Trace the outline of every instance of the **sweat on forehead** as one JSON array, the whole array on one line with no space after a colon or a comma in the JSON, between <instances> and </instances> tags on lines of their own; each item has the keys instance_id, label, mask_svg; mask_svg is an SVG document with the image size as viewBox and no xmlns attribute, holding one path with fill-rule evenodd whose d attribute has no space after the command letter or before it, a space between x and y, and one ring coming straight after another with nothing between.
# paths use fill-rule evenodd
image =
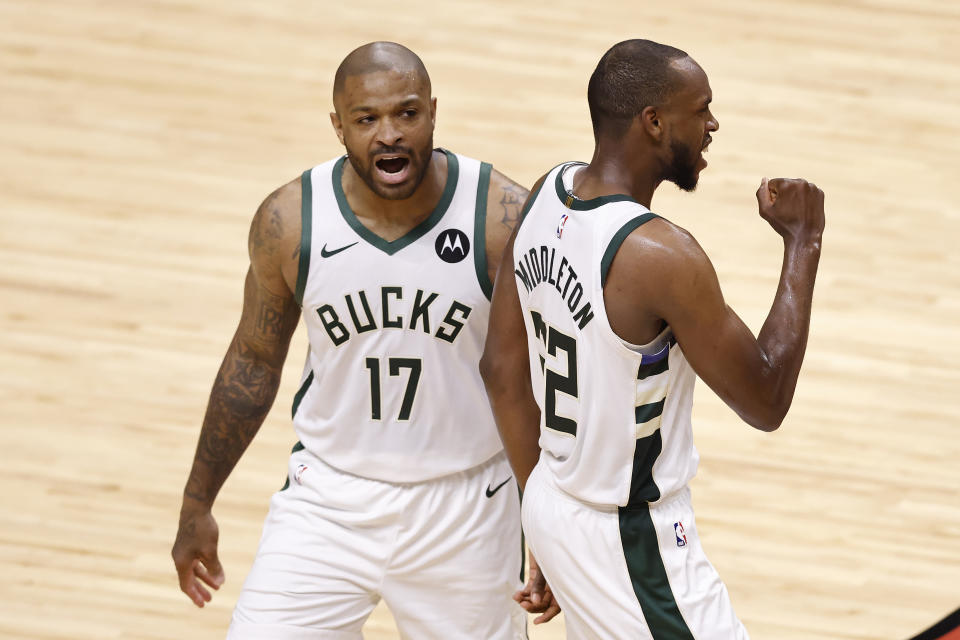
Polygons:
<instances>
[{"instance_id":1,"label":"sweat on forehead","mask_svg":"<svg viewBox=\"0 0 960 640\"><path fill-rule=\"evenodd\" d=\"M407 73L411 72L421 76L429 89L430 78L422 61L415 53L402 45L391 42L374 42L359 47L346 56L337 69L334 80L333 92L334 98L343 90L346 79L349 77L384 71L394 71L400 73Z\"/></svg>"}]
</instances>

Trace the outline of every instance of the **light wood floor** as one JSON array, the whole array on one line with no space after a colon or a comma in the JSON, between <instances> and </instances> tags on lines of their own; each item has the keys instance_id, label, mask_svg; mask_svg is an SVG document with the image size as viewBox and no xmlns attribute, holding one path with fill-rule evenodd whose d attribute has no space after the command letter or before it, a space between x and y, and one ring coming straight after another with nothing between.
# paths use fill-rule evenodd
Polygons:
<instances>
[{"instance_id":1,"label":"light wood floor","mask_svg":"<svg viewBox=\"0 0 960 640\"><path fill-rule=\"evenodd\" d=\"M960 4L951 0L748 0L653 3L607 1L387 3L144 0L0 0L0 556L0 638L221 638L257 543L269 496L281 482L293 434L287 415L305 345L298 333L277 407L226 486L216 508L228 581L206 610L196 610L178 590L170 554L179 503L210 384L238 317L249 219L263 196L307 167L341 153L328 121L332 72L348 50L373 39L396 39L419 52L429 68L439 103L436 143L488 161L527 186L559 160L588 159L592 148L585 97L586 80L600 55L619 39L648 36L692 53L710 75L720 125L698 193L687 196L666 185L653 208L692 231L713 258L729 303L758 331L774 293L780 262L779 240L756 215L753 194L762 175L806 176L827 192L828 221L808 355L792 411L780 433L754 434L701 385L694 416L702 463L693 487L702 539L754 639L906 639L960 605L960 212L955 191L960 173ZM366 627L372 640L396 638L388 612L379 608ZM562 622L533 630L533 639L563 638Z\"/></svg>"}]
</instances>

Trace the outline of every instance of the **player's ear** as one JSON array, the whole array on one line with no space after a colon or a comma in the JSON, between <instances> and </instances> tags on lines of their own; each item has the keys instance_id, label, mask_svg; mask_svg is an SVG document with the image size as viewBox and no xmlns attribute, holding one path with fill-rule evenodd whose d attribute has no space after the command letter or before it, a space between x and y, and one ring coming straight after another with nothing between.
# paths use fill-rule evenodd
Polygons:
<instances>
[{"instance_id":1,"label":"player's ear","mask_svg":"<svg viewBox=\"0 0 960 640\"><path fill-rule=\"evenodd\" d=\"M663 137L663 123L660 114L656 108L652 106L647 106L636 117L637 124L652 138L659 142Z\"/></svg>"},{"instance_id":2,"label":"player's ear","mask_svg":"<svg viewBox=\"0 0 960 640\"><path fill-rule=\"evenodd\" d=\"M436 116L437 98L433 97L430 101L430 108L431 124L435 126L436 122Z\"/></svg>"},{"instance_id":3,"label":"player's ear","mask_svg":"<svg viewBox=\"0 0 960 640\"><path fill-rule=\"evenodd\" d=\"M330 112L330 117L331 123L334 129L341 144L345 146L345 142L343 132L342 123L337 113L335 112Z\"/></svg>"}]
</instances>

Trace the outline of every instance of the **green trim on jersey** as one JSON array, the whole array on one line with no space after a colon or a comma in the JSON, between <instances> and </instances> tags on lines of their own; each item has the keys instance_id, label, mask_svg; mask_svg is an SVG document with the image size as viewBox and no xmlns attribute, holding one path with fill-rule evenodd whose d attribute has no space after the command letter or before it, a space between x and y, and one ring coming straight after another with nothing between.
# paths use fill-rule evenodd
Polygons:
<instances>
[{"instance_id":1,"label":"green trim on jersey","mask_svg":"<svg viewBox=\"0 0 960 640\"><path fill-rule=\"evenodd\" d=\"M575 165L586 166L585 163L573 162L567 164L557 172L555 181L556 193L561 202L569 209L580 211L592 210L608 203L623 201L636 202L631 196L624 194L616 194L601 196L587 200L581 200L575 197L572 193L567 191L563 183L563 176L565 171L570 167Z\"/></svg>"},{"instance_id":2,"label":"green trim on jersey","mask_svg":"<svg viewBox=\"0 0 960 640\"><path fill-rule=\"evenodd\" d=\"M642 405L635 407L635 424L642 424L662 415L666 397L656 402Z\"/></svg>"},{"instance_id":3,"label":"green trim on jersey","mask_svg":"<svg viewBox=\"0 0 960 640\"><path fill-rule=\"evenodd\" d=\"M636 440L631 476L631 484L626 507L633 507L657 501L661 496L660 491L653 479L653 467L662 450L662 432L658 429L652 435Z\"/></svg>"},{"instance_id":4,"label":"green trim on jersey","mask_svg":"<svg viewBox=\"0 0 960 640\"><path fill-rule=\"evenodd\" d=\"M619 509L619 525L623 551L631 581L645 620L655 640L695 640L679 609L670 587L663 561L660 555L656 531L647 505Z\"/></svg>"},{"instance_id":5,"label":"green trim on jersey","mask_svg":"<svg viewBox=\"0 0 960 640\"><path fill-rule=\"evenodd\" d=\"M342 157L335 163L332 173L332 186L341 214L350 227L366 242L390 255L394 254L417 240L433 228L442 218L451 202L458 183L459 171L459 163L456 155L444 149L437 149L447 156L447 178L445 186L437 205L428 217L402 237L388 242L365 227L357 218L346 198L342 185L343 168L347 156Z\"/></svg>"},{"instance_id":6,"label":"green trim on jersey","mask_svg":"<svg viewBox=\"0 0 960 640\"><path fill-rule=\"evenodd\" d=\"M314 374L312 369L309 374L300 387L294 397L291 414L291 417L295 417L297 410L312 382L314 378Z\"/></svg>"},{"instance_id":7,"label":"green trim on jersey","mask_svg":"<svg viewBox=\"0 0 960 640\"><path fill-rule=\"evenodd\" d=\"M312 168L303 172L301 179L301 231L300 250L296 288L294 296L297 303L302 307L302 302L309 270L312 235L312 185L311 178Z\"/></svg>"},{"instance_id":8,"label":"green trim on jersey","mask_svg":"<svg viewBox=\"0 0 960 640\"><path fill-rule=\"evenodd\" d=\"M474 262L479 284L484 294L489 301L492 297L493 286L488 275L488 264L486 252L486 226L488 193L492 166L488 163L481 163L477 192L475 214L474 239Z\"/></svg>"},{"instance_id":9,"label":"green trim on jersey","mask_svg":"<svg viewBox=\"0 0 960 640\"><path fill-rule=\"evenodd\" d=\"M653 219L660 217L655 214L648 212L630 220L621 227L614 235L605 251L601 260L601 289L605 284L606 278L614 257L627 236L640 226ZM600 198L597 198L587 202L592 202Z\"/></svg>"}]
</instances>

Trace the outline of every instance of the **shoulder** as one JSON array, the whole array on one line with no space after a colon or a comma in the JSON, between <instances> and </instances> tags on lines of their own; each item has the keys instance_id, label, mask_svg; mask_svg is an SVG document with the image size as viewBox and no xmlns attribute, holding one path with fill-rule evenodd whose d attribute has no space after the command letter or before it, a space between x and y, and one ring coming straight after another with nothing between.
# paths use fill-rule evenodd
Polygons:
<instances>
[{"instance_id":1,"label":"shoulder","mask_svg":"<svg viewBox=\"0 0 960 640\"><path fill-rule=\"evenodd\" d=\"M526 188L494 168L490 172L490 181L487 193L487 215L488 219L506 226L510 232L520 219L520 212L529 192Z\"/></svg>"},{"instance_id":2,"label":"shoulder","mask_svg":"<svg viewBox=\"0 0 960 640\"><path fill-rule=\"evenodd\" d=\"M656 217L633 230L624 240L613 260L610 273L611 279L616 277L645 282L656 283L659 291L677 288L685 290L695 289L716 280L715 270L708 256L696 239L689 231L663 218Z\"/></svg>"},{"instance_id":3,"label":"shoulder","mask_svg":"<svg viewBox=\"0 0 960 640\"><path fill-rule=\"evenodd\" d=\"M622 247L639 259L652 259L672 261L706 257L705 253L693 235L688 231L664 218L658 216L639 226L630 233L625 239Z\"/></svg>"},{"instance_id":4,"label":"shoulder","mask_svg":"<svg viewBox=\"0 0 960 640\"><path fill-rule=\"evenodd\" d=\"M490 181L486 196L486 219L485 223L487 247L491 252L491 259L498 262L500 253L508 238L521 219L521 211L528 194L527 189L493 167L490 174Z\"/></svg>"},{"instance_id":5,"label":"shoulder","mask_svg":"<svg viewBox=\"0 0 960 640\"><path fill-rule=\"evenodd\" d=\"M299 247L301 227L301 179L300 176L276 189L265 198L256 211L251 224L248 245L251 258L290 257L295 249Z\"/></svg>"}]
</instances>

